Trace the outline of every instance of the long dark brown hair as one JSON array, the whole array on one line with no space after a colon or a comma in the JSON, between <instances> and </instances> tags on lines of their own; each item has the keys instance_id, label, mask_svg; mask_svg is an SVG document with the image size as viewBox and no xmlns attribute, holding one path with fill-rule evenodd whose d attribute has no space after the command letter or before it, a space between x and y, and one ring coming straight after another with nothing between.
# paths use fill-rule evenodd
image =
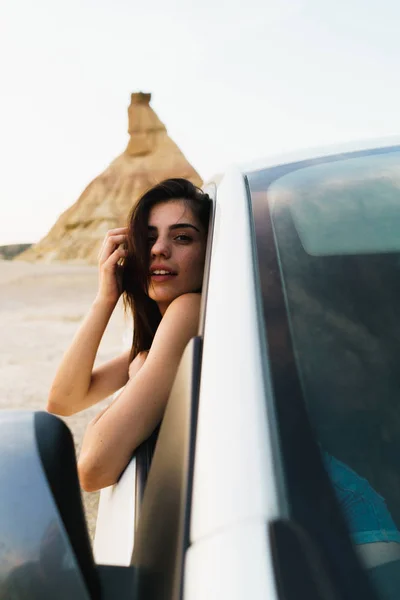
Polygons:
<instances>
[{"instance_id":1,"label":"long dark brown hair","mask_svg":"<svg viewBox=\"0 0 400 600\"><path fill-rule=\"evenodd\" d=\"M148 224L150 211L155 205L178 199L184 201L199 221L207 235L211 208L211 201L208 195L188 180L180 178L172 178L163 181L150 189L140 198L133 208L128 218L127 255L123 261L121 282L125 309L132 311L133 321L133 339L130 358L131 361L140 352L149 350L155 334L162 317L157 303L148 296L149 272L150 255L148 241Z\"/></svg>"}]
</instances>

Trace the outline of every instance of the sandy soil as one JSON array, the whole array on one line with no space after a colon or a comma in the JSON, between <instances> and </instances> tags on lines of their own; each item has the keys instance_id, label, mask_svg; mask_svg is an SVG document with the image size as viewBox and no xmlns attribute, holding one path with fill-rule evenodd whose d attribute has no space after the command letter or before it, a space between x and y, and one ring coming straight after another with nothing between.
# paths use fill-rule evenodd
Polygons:
<instances>
[{"instance_id":1,"label":"sandy soil","mask_svg":"<svg viewBox=\"0 0 400 600\"><path fill-rule=\"evenodd\" d=\"M66 264L33 264L16 261L0 261L0 410L15 409L44 410L49 388L59 362L63 354L95 296L97 285L97 267ZM98 351L97 363L107 360L121 352L123 335L126 325L121 306L117 306ZM78 454L86 423L108 402L107 401L64 420L72 432ZM90 534L93 538L99 493L88 494L82 493Z\"/></svg>"}]
</instances>

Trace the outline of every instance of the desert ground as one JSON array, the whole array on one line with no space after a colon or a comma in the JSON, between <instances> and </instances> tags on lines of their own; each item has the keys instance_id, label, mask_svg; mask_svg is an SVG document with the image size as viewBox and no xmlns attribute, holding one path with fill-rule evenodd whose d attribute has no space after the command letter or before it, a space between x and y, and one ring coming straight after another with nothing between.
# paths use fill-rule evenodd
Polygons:
<instances>
[{"instance_id":1,"label":"desert ground","mask_svg":"<svg viewBox=\"0 0 400 600\"><path fill-rule=\"evenodd\" d=\"M45 410L49 388L60 360L95 296L97 287L97 268L85 265L63 264L33 264L25 262L0 260L0 410ZM96 362L100 363L113 357L122 351L124 332L126 337L128 325L120 303L114 312L100 346ZM86 425L108 401L106 400L98 405L71 417L63 418L73 434L77 455ZM83 493L83 500L90 534L93 539L99 493Z\"/></svg>"}]
</instances>

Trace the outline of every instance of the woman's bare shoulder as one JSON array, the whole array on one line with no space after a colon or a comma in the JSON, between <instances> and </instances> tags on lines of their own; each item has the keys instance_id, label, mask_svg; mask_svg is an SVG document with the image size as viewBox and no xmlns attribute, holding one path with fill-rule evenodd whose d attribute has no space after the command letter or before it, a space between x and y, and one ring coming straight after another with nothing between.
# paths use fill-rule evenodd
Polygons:
<instances>
[{"instance_id":1,"label":"woman's bare shoulder","mask_svg":"<svg viewBox=\"0 0 400 600\"><path fill-rule=\"evenodd\" d=\"M195 315L199 313L201 300L201 293L186 293L179 296L171 302L167 309L165 313L164 318L168 315L176 315L182 314L182 310L189 315Z\"/></svg>"},{"instance_id":2,"label":"woman's bare shoulder","mask_svg":"<svg viewBox=\"0 0 400 600\"><path fill-rule=\"evenodd\" d=\"M165 352L171 356L175 354L179 357L182 353L184 348L191 338L195 337L198 333L200 310L201 295L197 293L188 293L180 296L173 301L168 307L162 319L155 336L149 355L150 361L153 355L159 356Z\"/></svg>"},{"instance_id":3,"label":"woman's bare shoulder","mask_svg":"<svg viewBox=\"0 0 400 600\"><path fill-rule=\"evenodd\" d=\"M178 323L184 327L197 328L198 326L200 313L201 295L200 293L186 293L176 298L168 307L162 320L171 327L175 327Z\"/></svg>"}]
</instances>

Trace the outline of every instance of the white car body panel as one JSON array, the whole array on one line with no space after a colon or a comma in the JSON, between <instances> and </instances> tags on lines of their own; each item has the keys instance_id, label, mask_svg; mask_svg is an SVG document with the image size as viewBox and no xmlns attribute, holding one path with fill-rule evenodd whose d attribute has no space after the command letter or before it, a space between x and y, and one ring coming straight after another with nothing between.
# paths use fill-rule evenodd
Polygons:
<instances>
[{"instance_id":1,"label":"white car body panel","mask_svg":"<svg viewBox=\"0 0 400 600\"><path fill-rule=\"evenodd\" d=\"M275 585L275 579L272 568L272 559L268 542L266 525L261 519L255 519L224 531L220 532L211 538L198 543L190 548L186 555L183 600L219 600L223 599L236 600L270 600L277 597Z\"/></svg>"},{"instance_id":2,"label":"white car body panel","mask_svg":"<svg viewBox=\"0 0 400 600\"><path fill-rule=\"evenodd\" d=\"M264 380L258 329L252 262L249 210L243 178L240 173L232 172L224 178L218 190L212 255L209 278L196 441L190 540L194 544L225 529L255 518L268 520L278 515L278 504L275 487L264 393ZM239 279L240 287L234 285Z\"/></svg>"},{"instance_id":3,"label":"white car body panel","mask_svg":"<svg viewBox=\"0 0 400 600\"><path fill-rule=\"evenodd\" d=\"M136 461L135 456L128 465L118 483L101 490L99 501L95 535L93 545L94 560L97 564L129 566L133 550L135 525L135 507Z\"/></svg>"}]
</instances>

